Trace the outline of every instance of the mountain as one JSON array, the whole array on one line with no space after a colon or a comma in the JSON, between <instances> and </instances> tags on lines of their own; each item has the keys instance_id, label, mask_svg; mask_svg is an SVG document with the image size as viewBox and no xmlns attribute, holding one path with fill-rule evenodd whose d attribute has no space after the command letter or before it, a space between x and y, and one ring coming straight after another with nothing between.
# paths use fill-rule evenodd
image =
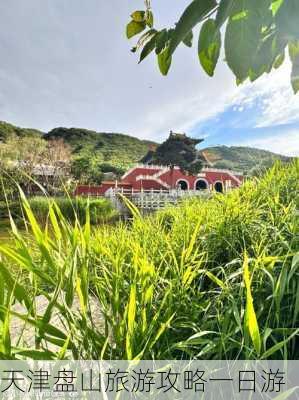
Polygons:
<instances>
[{"instance_id":1,"label":"mountain","mask_svg":"<svg viewBox=\"0 0 299 400\"><path fill-rule=\"evenodd\" d=\"M139 161L152 146L156 146L156 143L151 141L143 140L128 135L117 133L107 133L75 128L56 128L44 135L45 140L58 139L62 139L71 146L74 154L79 155L83 153L88 153L97 159L99 163L107 163L122 168L126 168Z\"/></svg>"},{"instance_id":2,"label":"mountain","mask_svg":"<svg viewBox=\"0 0 299 400\"><path fill-rule=\"evenodd\" d=\"M107 133L77 128L66 128L62 127L56 128L46 133L34 129L20 128L8 123L0 121L0 141L6 141L13 136L24 137L40 136L46 140L61 139L71 147L74 158L84 154L94 159L100 164L109 164L122 169L126 169L133 164L138 162L148 151L150 148L154 148L158 145L152 141L142 140L128 135L117 133Z\"/></svg>"},{"instance_id":3,"label":"mountain","mask_svg":"<svg viewBox=\"0 0 299 400\"><path fill-rule=\"evenodd\" d=\"M29 137L36 136L40 136L44 134L40 131L35 129L21 128L6 122L2 121L0 121L0 142L4 140L4 142L14 136L22 137L29 136Z\"/></svg>"},{"instance_id":4,"label":"mountain","mask_svg":"<svg viewBox=\"0 0 299 400\"><path fill-rule=\"evenodd\" d=\"M259 170L271 167L275 161L279 160L283 162L290 162L292 158L274 153L269 151L248 147L234 146L217 146L205 148L201 151L215 168L224 168L247 173L254 173L255 170Z\"/></svg>"},{"instance_id":5,"label":"mountain","mask_svg":"<svg viewBox=\"0 0 299 400\"><path fill-rule=\"evenodd\" d=\"M14 136L22 137L39 136L46 140L57 139L62 139L71 147L74 157L86 154L100 164L109 164L119 168L126 169L133 164L137 162L147 154L149 150L155 150L158 145L157 143L118 133L107 133L77 128L56 128L47 133L35 129L21 128L5 122L0 122L0 142L5 141ZM280 160L287 163L291 158L263 150L248 147L224 146L207 147L201 151L214 167L231 169L236 171L253 173L256 170L266 168L272 165L275 160Z\"/></svg>"}]
</instances>

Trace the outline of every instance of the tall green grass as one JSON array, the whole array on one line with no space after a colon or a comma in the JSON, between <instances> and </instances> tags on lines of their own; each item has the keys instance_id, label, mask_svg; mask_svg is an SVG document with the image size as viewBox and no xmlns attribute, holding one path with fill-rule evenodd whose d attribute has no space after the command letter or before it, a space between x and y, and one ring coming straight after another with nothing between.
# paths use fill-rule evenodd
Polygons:
<instances>
[{"instance_id":1,"label":"tall green grass","mask_svg":"<svg viewBox=\"0 0 299 400\"><path fill-rule=\"evenodd\" d=\"M86 214L86 208L88 203L90 215L90 221L92 225L99 224L103 222L108 222L117 216L117 214L109 200L102 198L92 198L76 197L75 199L71 199L66 196L64 197L48 198L45 196L36 196L28 199L30 207L36 218L40 221L47 221L49 210L49 203L54 202L59 208L64 218L73 223L77 218L81 224L85 224ZM24 219L24 214L22 205L22 201L17 201L9 202L8 207L5 201L0 202L0 220L8 218L10 213L16 219Z\"/></svg>"},{"instance_id":2,"label":"tall green grass","mask_svg":"<svg viewBox=\"0 0 299 400\"><path fill-rule=\"evenodd\" d=\"M4 358L24 358L143 359L264 359L299 359L298 335L299 331L299 223L298 219L299 197L299 160L288 166L277 165L260 180L248 181L242 188L227 195L218 195L208 201L194 199L175 207L168 208L151 217L143 218L134 210L135 217L132 225L103 226L95 230L91 229L89 208L87 207L85 224L68 222L55 202L49 202L49 216L47 226L41 227L24 195L22 200L27 218L31 225L32 237L28 242L18 231L13 221L11 229L15 239L14 245L0 245L1 260L0 265L0 318L1 322L0 355ZM22 333L18 339L10 329L12 316L33 325L35 334L35 345L24 350ZM41 316L37 312L37 297L40 293L49 299L48 306ZM21 283L18 274L10 273L17 268L28 273L26 286ZM61 324L59 328L51 325L51 316L58 312ZM23 303L26 312L14 312L16 303ZM79 298L80 310L76 311L73 305Z\"/></svg>"}]
</instances>

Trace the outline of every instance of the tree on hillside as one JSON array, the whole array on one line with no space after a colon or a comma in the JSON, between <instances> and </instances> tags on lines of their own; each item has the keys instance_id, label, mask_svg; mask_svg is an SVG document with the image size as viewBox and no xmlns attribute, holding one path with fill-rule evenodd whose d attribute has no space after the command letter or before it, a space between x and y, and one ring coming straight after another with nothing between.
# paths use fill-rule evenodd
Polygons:
<instances>
[{"instance_id":1,"label":"tree on hillside","mask_svg":"<svg viewBox=\"0 0 299 400\"><path fill-rule=\"evenodd\" d=\"M26 137L12 136L4 142L0 143L0 153L1 157L0 170L0 174L5 183L5 189L12 195L17 192L16 182L22 187L26 194L30 194L33 185L30 177L32 177L34 169L40 161L40 154L44 152L46 147L46 142L40 137Z\"/></svg>"},{"instance_id":2,"label":"tree on hillside","mask_svg":"<svg viewBox=\"0 0 299 400\"><path fill-rule=\"evenodd\" d=\"M299 0L193 0L185 10L174 27L161 29L155 28L153 12L151 8L150 0L145 0L145 10L136 11L131 14L131 20L127 26L127 35L129 39L144 31L133 51L141 50L140 62L146 58L150 53L155 52L157 56L159 68L163 75L167 75L171 64L174 52L181 43L192 48L193 38L193 29L201 23L197 49L199 60L202 67L209 76L213 76L223 44L225 53L225 61L236 77L237 84L242 83L248 78L252 81L256 80L262 75L280 67L284 61L287 50L292 64L291 83L295 93L299 92Z\"/></svg>"},{"instance_id":3,"label":"tree on hillside","mask_svg":"<svg viewBox=\"0 0 299 400\"><path fill-rule=\"evenodd\" d=\"M102 173L109 173L113 174L119 179L126 171L126 169L124 168L118 167L109 163L103 163L99 166Z\"/></svg>"},{"instance_id":4,"label":"tree on hillside","mask_svg":"<svg viewBox=\"0 0 299 400\"><path fill-rule=\"evenodd\" d=\"M102 172L96 159L89 153L85 153L78 156L72 160L71 167L71 173L78 183L83 184L88 184L92 185L94 184L96 185L101 183L103 176Z\"/></svg>"},{"instance_id":5,"label":"tree on hillside","mask_svg":"<svg viewBox=\"0 0 299 400\"><path fill-rule=\"evenodd\" d=\"M40 182L50 194L54 194L62 188L63 184L67 181L68 177L71 153L69 148L62 140L54 140L47 142L40 137L18 137L16 136L11 138L4 143L0 143L0 154L1 158L0 167L1 176L6 178L6 184L9 176L11 176L11 184L15 186L13 180L22 186L26 193L30 194L35 186L33 180Z\"/></svg>"},{"instance_id":6,"label":"tree on hillside","mask_svg":"<svg viewBox=\"0 0 299 400\"><path fill-rule=\"evenodd\" d=\"M23 172L31 176L36 165L40 162L41 158L41 154L45 153L46 146L46 142L40 137L19 137L15 136L6 141L6 143L1 144L1 155L6 161L9 166L19 168Z\"/></svg>"},{"instance_id":7,"label":"tree on hillside","mask_svg":"<svg viewBox=\"0 0 299 400\"><path fill-rule=\"evenodd\" d=\"M6 196L10 201L16 198L18 194L17 183L21 187L27 195L31 193L33 185L31 177L36 164L39 163L40 155L45 150L46 144L42 137L42 133L33 129L23 129L2 121L0 121L0 201L5 200Z\"/></svg>"},{"instance_id":8,"label":"tree on hillside","mask_svg":"<svg viewBox=\"0 0 299 400\"><path fill-rule=\"evenodd\" d=\"M65 143L62 139L53 139L46 142L45 150L40 154L40 161L37 167L35 172L39 172L39 176L42 180L43 184L47 190L50 194L54 194L61 189L62 185L63 185L68 181L70 177L70 173L71 161L72 154L70 146Z\"/></svg>"},{"instance_id":9,"label":"tree on hillside","mask_svg":"<svg viewBox=\"0 0 299 400\"><path fill-rule=\"evenodd\" d=\"M0 142L5 142L9 140L14 137L23 137L27 136L40 138L42 136L42 132L37 130L38 129L26 128L21 128L3 121L0 121Z\"/></svg>"},{"instance_id":10,"label":"tree on hillside","mask_svg":"<svg viewBox=\"0 0 299 400\"><path fill-rule=\"evenodd\" d=\"M202 139L194 139L182 134L170 132L168 139L158 146L155 151L151 150L149 152L141 161L151 164L163 165L172 167L177 166L183 171L191 174L195 174L199 172L203 165L202 160L199 156L196 146L204 140Z\"/></svg>"}]
</instances>

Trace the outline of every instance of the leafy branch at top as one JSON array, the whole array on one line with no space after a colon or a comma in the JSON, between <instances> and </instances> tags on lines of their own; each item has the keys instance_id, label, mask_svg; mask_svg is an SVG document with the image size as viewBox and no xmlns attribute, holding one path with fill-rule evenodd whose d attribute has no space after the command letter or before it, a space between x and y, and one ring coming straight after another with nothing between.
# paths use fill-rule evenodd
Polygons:
<instances>
[{"instance_id":1,"label":"leafy branch at top","mask_svg":"<svg viewBox=\"0 0 299 400\"><path fill-rule=\"evenodd\" d=\"M181 43L191 48L194 40L193 30L197 25L201 24L197 48L199 60L202 67L209 76L213 76L223 45L225 53L225 61L236 77L237 85L249 78L253 82L262 75L280 67L283 63L288 52L292 64L291 83L295 93L299 92L299 0L193 0L185 10L173 28L156 29L154 23L154 16L149 0L147 0L145 10L132 12L131 20L127 26L127 35L128 39L142 33L136 45L131 51L135 52L140 51L140 62L153 52L156 54L160 71L163 75L167 75L171 65L174 52Z\"/></svg>"}]
</instances>

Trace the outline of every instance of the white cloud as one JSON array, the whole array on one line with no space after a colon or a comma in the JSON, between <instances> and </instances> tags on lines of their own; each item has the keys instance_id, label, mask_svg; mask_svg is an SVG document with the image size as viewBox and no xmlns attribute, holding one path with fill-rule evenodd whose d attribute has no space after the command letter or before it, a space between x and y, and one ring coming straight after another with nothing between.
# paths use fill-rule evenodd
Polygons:
<instances>
[{"instance_id":1,"label":"white cloud","mask_svg":"<svg viewBox=\"0 0 299 400\"><path fill-rule=\"evenodd\" d=\"M270 73L270 75L266 75L262 77L254 83L247 83L243 86L239 87L241 88L231 100L232 104L236 104L241 108L250 107L260 100L260 113L257 117L256 127L267 127L276 125L291 124L289 123L299 122L299 96L294 94L291 87L290 80L291 66L289 61L286 61L284 65L279 69Z\"/></svg>"},{"instance_id":2,"label":"white cloud","mask_svg":"<svg viewBox=\"0 0 299 400\"><path fill-rule=\"evenodd\" d=\"M130 48L136 40L127 41L124 32L131 10L140 6L140 0L126 0L122 2L111 0L107 2L92 0L83 5L81 0L73 0L71 9L68 0L27 0L26 4L16 0L12 0L8 3L0 3L0 42L2 53L0 68L0 106L1 118L21 126L32 126L46 131L56 126L75 126L103 131L128 133L143 138L155 140L163 139L170 130L188 130L197 122L215 114L223 109L227 94L234 91L234 79L224 64L220 62L215 79L208 78L200 67L195 47L191 50L181 46L175 54L173 65L167 78L161 77L153 54L139 66L137 56L130 53ZM184 7L182 0L173 0L171 10L162 1L154 6L162 24L172 24Z\"/></svg>"},{"instance_id":3,"label":"white cloud","mask_svg":"<svg viewBox=\"0 0 299 400\"><path fill-rule=\"evenodd\" d=\"M254 147L271 151L275 153L282 154L288 156L299 156L299 131L290 131L279 135L276 134L258 139L254 139L240 142L238 144L243 146L247 146Z\"/></svg>"},{"instance_id":4,"label":"white cloud","mask_svg":"<svg viewBox=\"0 0 299 400\"><path fill-rule=\"evenodd\" d=\"M216 90L209 90L207 86L203 93L199 94L189 90L185 96L180 94L177 98L169 99L162 104L155 104L142 115L134 121L135 131L142 132L142 137L153 137L157 140L163 140L170 130L187 132L193 128L198 122L206 120L219 114L226 108L226 93L218 94ZM206 132L197 132L202 137L207 137Z\"/></svg>"},{"instance_id":5,"label":"white cloud","mask_svg":"<svg viewBox=\"0 0 299 400\"><path fill-rule=\"evenodd\" d=\"M75 126L104 131L128 133L145 139L163 140L170 129L188 131L210 118L220 116L229 106L235 106L236 111L243 112L263 98L262 110L257 122L258 127L299 120L299 99L291 94L288 65L268 76L261 78L255 83L236 87L234 77L224 62L220 61L213 79L206 76L199 64L195 46L191 50L181 46L175 54L171 70L166 79L160 75L153 54L139 66L135 56L129 52L131 44L123 37L130 10L140 6L140 0L133 0L101 2L97 0L89 0L86 5L79 0L73 0L71 9L68 0L28 0L23 3L17 0L0 3L0 42L2 53L0 68L0 118L22 126L32 126L46 131L56 126ZM181 0L173 0L171 10L161 1L154 6L163 24L173 23L184 7ZM198 137L206 133L198 131Z\"/></svg>"}]
</instances>

